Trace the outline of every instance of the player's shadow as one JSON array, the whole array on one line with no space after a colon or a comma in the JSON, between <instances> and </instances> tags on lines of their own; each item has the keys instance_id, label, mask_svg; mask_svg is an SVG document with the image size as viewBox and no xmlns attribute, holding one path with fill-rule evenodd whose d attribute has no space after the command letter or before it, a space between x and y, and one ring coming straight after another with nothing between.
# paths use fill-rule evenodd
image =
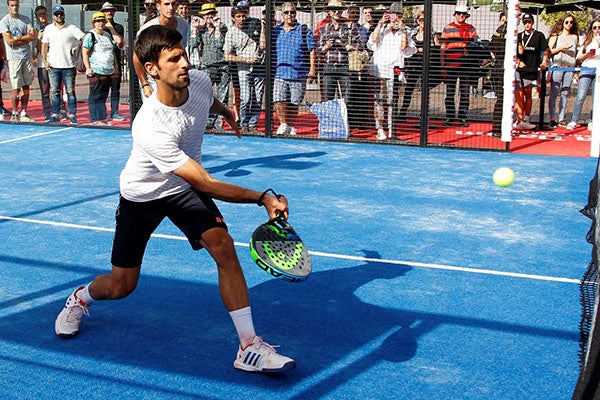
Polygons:
<instances>
[{"instance_id":1,"label":"player's shadow","mask_svg":"<svg viewBox=\"0 0 600 400\"><path fill-rule=\"evenodd\" d=\"M245 176L251 174L252 172L242 167L254 167L274 169L300 170L304 170L316 167L321 163L314 161L301 160L304 158L314 158L326 155L328 153L321 151L308 152L285 154L260 157L254 157L236 160L217 166L207 166L206 169L209 173L213 174L221 172L225 172L225 176L232 177Z\"/></svg>"},{"instance_id":2,"label":"player's shadow","mask_svg":"<svg viewBox=\"0 0 600 400\"><path fill-rule=\"evenodd\" d=\"M257 331L273 344L280 344L282 352L297 359L298 368L284 375L272 377L244 374L243 378L231 368L238 342L232 323L220 299L216 285L158 277L143 274L136 292L126 299L112 302L101 302L90 308L91 318L84 318L80 335L73 340L62 340L54 336L54 319L64 304L64 298L21 312L11 313L0 319L0 339L61 353L157 370L238 384L259 385L265 388L279 389L296 385L300 381L326 369L375 340L382 342L383 351L365 349L355 362L365 368L352 368L352 372L340 370L311 389L310 397L325 392L381 360L400 362L413 358L421 331L409 328L416 319L410 313L365 303L353 293L362 286L376 279L396 279L411 269L405 266L366 262L352 267L314 272L307 281L297 284L271 279L250 289ZM84 266L41 263L37 260L17 260L20 264L60 270L67 274L80 268L85 271ZM34 293L40 298L65 289L63 284ZM15 304L0 302L0 314L5 312ZM80 277L83 283L97 273L90 270L90 277ZM389 293L376 293L375 296L389 296ZM16 262L0 258L0 262ZM120 376L113 379L120 383ZM396 343L388 347L390 340ZM377 255L366 253L370 258Z\"/></svg>"}]
</instances>

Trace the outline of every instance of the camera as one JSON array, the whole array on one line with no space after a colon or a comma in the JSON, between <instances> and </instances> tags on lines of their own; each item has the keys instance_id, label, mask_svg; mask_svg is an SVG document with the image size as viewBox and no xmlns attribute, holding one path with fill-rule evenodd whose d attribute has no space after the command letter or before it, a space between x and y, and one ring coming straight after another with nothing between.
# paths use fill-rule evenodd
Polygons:
<instances>
[{"instance_id":1,"label":"camera","mask_svg":"<svg viewBox=\"0 0 600 400\"><path fill-rule=\"evenodd\" d=\"M398 18L397 14L396 13L392 13L390 12L385 14L390 18L388 19L392 22L397 20Z\"/></svg>"}]
</instances>

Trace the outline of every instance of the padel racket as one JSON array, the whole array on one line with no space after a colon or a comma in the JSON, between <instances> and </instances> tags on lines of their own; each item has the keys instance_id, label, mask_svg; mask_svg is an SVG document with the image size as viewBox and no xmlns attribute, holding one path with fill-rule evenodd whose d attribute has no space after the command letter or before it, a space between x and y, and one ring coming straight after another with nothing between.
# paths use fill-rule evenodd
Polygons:
<instances>
[{"instance_id":1,"label":"padel racket","mask_svg":"<svg viewBox=\"0 0 600 400\"><path fill-rule=\"evenodd\" d=\"M275 277L292 282L297 282L305 280L312 270L312 263L307 249L300 238L281 213L280 215L262 224L255 230L250 239L250 252L253 259L259 267Z\"/></svg>"}]
</instances>

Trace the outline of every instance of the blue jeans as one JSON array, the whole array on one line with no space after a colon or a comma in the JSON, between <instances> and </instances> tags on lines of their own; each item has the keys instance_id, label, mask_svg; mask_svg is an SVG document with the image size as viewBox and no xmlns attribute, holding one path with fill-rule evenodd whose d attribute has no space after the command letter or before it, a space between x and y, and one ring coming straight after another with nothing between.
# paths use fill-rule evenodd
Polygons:
<instances>
[{"instance_id":1,"label":"blue jeans","mask_svg":"<svg viewBox=\"0 0 600 400\"><path fill-rule=\"evenodd\" d=\"M50 118L52 111L52 103L50 99L50 89L49 76L48 71L42 67L37 69L38 82L39 84L41 95L42 104L44 115L46 119Z\"/></svg>"},{"instance_id":2,"label":"blue jeans","mask_svg":"<svg viewBox=\"0 0 600 400\"><path fill-rule=\"evenodd\" d=\"M52 68L49 73L50 89L51 92L50 96L52 103L52 114L56 116L59 114L62 101L62 86L64 84L68 99L68 107L70 115L76 115L77 105L77 101L75 91L75 68Z\"/></svg>"},{"instance_id":3,"label":"blue jeans","mask_svg":"<svg viewBox=\"0 0 600 400\"><path fill-rule=\"evenodd\" d=\"M240 95L240 114L241 126L256 127L260 116L261 105L264 91L265 79L263 75L252 72L250 73L239 73Z\"/></svg>"},{"instance_id":4,"label":"blue jeans","mask_svg":"<svg viewBox=\"0 0 600 400\"><path fill-rule=\"evenodd\" d=\"M594 88L595 74L584 74L582 72L579 79L578 86L577 94L576 98L572 117L571 121L577 123L579 119L582 109L583 104L587 95L590 85L592 88L592 101L594 96ZM590 122L592 119L592 115L590 115Z\"/></svg>"},{"instance_id":5,"label":"blue jeans","mask_svg":"<svg viewBox=\"0 0 600 400\"><path fill-rule=\"evenodd\" d=\"M112 75L111 76L110 88L111 98L110 102L111 106L111 116L118 113L120 102L120 94L121 74L120 70Z\"/></svg>"},{"instance_id":6,"label":"blue jeans","mask_svg":"<svg viewBox=\"0 0 600 400\"><path fill-rule=\"evenodd\" d=\"M225 103L225 99L226 99L228 95L230 78L229 65L221 65L223 66L206 67L201 70L208 74L210 78L213 85L217 85L217 93L216 97L221 103ZM214 114L210 114L207 123L207 127L212 128L218 126L220 123L220 116Z\"/></svg>"},{"instance_id":7,"label":"blue jeans","mask_svg":"<svg viewBox=\"0 0 600 400\"><path fill-rule=\"evenodd\" d=\"M551 120L556 120L556 100L560 92L559 112L558 115L558 121L563 121L565 117L565 113L571 84L574 75L574 71L551 71L552 77L549 98L549 114Z\"/></svg>"}]
</instances>

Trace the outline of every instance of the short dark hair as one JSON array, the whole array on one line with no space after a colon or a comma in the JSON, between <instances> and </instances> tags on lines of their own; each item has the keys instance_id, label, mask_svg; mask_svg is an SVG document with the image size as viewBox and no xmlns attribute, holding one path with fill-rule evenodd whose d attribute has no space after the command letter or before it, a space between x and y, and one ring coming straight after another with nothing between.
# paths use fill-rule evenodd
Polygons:
<instances>
[{"instance_id":1,"label":"short dark hair","mask_svg":"<svg viewBox=\"0 0 600 400\"><path fill-rule=\"evenodd\" d=\"M178 31L171 27L160 25L155 25L143 30L139 35L134 46L134 51L142 64L149 62L158 63L158 59L161 52L165 49L171 49L181 42L182 36Z\"/></svg>"},{"instance_id":2,"label":"short dark hair","mask_svg":"<svg viewBox=\"0 0 600 400\"><path fill-rule=\"evenodd\" d=\"M41 5L37 6L34 10L34 16L39 10L43 10L47 12L47 8L45 7L46 6Z\"/></svg>"}]
</instances>

